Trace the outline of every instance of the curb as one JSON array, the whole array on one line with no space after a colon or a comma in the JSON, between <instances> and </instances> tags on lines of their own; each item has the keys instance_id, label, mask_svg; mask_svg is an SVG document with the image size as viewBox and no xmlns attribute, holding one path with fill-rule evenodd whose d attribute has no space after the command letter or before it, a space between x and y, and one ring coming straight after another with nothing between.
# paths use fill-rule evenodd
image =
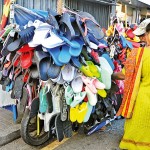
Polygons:
<instances>
[{"instance_id":1,"label":"curb","mask_svg":"<svg viewBox=\"0 0 150 150\"><path fill-rule=\"evenodd\" d=\"M15 131L6 135L7 136L0 137L0 146L6 145L7 144L21 137L20 133L20 129L19 129Z\"/></svg>"}]
</instances>

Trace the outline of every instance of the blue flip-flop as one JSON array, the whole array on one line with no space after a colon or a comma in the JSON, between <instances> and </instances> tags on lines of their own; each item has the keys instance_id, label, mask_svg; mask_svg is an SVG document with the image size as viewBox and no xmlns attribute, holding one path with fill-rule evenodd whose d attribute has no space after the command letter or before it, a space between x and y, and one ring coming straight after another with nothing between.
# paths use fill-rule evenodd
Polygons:
<instances>
[{"instance_id":1,"label":"blue flip-flop","mask_svg":"<svg viewBox=\"0 0 150 150\"><path fill-rule=\"evenodd\" d=\"M81 64L78 57L71 57L71 59L73 66L76 66L74 67L80 68L81 66Z\"/></svg>"},{"instance_id":2,"label":"blue flip-flop","mask_svg":"<svg viewBox=\"0 0 150 150\"><path fill-rule=\"evenodd\" d=\"M60 62L58 58L60 53L60 47L56 47L54 48L47 48L47 50L50 54L52 57L55 64L59 66L63 66L64 64Z\"/></svg>"},{"instance_id":3,"label":"blue flip-flop","mask_svg":"<svg viewBox=\"0 0 150 150\"><path fill-rule=\"evenodd\" d=\"M121 34L120 38L122 45L123 48L126 48L126 40Z\"/></svg>"},{"instance_id":4,"label":"blue flip-flop","mask_svg":"<svg viewBox=\"0 0 150 150\"><path fill-rule=\"evenodd\" d=\"M113 71L115 68L113 62L109 56L109 55L105 53L105 54L102 55L102 57L104 57L108 62L112 69Z\"/></svg>"},{"instance_id":5,"label":"blue flip-flop","mask_svg":"<svg viewBox=\"0 0 150 150\"><path fill-rule=\"evenodd\" d=\"M71 46L70 44L69 52L71 56L78 57L80 54L82 50L82 48L84 44L84 42L79 38L77 38L72 41L70 42L77 45L76 46L79 48L77 48L74 46Z\"/></svg>"},{"instance_id":6,"label":"blue flip-flop","mask_svg":"<svg viewBox=\"0 0 150 150\"><path fill-rule=\"evenodd\" d=\"M58 57L59 62L63 64L66 64L70 61L71 57L70 53L69 52L69 46L67 45L63 45L62 47L61 45L61 49Z\"/></svg>"}]
</instances>

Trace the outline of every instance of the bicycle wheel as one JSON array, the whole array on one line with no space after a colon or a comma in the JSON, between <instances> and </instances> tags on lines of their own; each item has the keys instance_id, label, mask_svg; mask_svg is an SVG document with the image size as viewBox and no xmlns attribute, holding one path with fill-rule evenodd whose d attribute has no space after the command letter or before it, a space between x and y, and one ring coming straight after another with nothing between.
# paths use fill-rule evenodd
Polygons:
<instances>
[{"instance_id":1,"label":"bicycle wheel","mask_svg":"<svg viewBox=\"0 0 150 150\"><path fill-rule=\"evenodd\" d=\"M44 121L42 120L39 121L39 125L40 131L39 129L39 134L37 134L38 130L37 132L37 116L35 116L31 118L29 114L30 114L30 110L28 109L26 109L26 110L21 123L21 136L25 142L26 143L33 146L37 146L41 145L47 141L49 139L48 132L45 132L44 129Z\"/></svg>"}]
</instances>

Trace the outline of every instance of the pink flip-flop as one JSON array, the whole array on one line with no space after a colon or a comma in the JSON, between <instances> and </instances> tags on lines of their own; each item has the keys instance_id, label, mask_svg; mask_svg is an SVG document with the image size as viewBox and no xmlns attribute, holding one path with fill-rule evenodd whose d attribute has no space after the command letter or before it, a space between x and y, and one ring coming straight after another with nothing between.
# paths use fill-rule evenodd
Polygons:
<instances>
[{"instance_id":1,"label":"pink flip-flop","mask_svg":"<svg viewBox=\"0 0 150 150\"><path fill-rule=\"evenodd\" d=\"M88 77L84 76L82 76L82 80L87 87L95 94L97 93L97 90L93 83L93 78Z\"/></svg>"}]
</instances>

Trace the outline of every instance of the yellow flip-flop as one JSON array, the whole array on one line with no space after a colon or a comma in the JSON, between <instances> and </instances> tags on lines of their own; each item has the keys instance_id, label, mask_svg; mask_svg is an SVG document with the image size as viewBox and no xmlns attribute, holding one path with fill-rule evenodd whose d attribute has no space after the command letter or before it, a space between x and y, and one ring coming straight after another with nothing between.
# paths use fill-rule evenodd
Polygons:
<instances>
[{"instance_id":1,"label":"yellow flip-flop","mask_svg":"<svg viewBox=\"0 0 150 150\"><path fill-rule=\"evenodd\" d=\"M106 91L103 89L98 89L97 92L101 97L105 98L107 95Z\"/></svg>"},{"instance_id":2,"label":"yellow flip-flop","mask_svg":"<svg viewBox=\"0 0 150 150\"><path fill-rule=\"evenodd\" d=\"M79 104L75 106L77 107L70 107L70 121L73 122L77 121L78 111L79 105Z\"/></svg>"},{"instance_id":3,"label":"yellow flip-flop","mask_svg":"<svg viewBox=\"0 0 150 150\"><path fill-rule=\"evenodd\" d=\"M80 69L81 72L85 74L83 75L85 75L89 77L93 77L94 76L89 67L90 66L86 66L82 65Z\"/></svg>"},{"instance_id":4,"label":"yellow flip-flop","mask_svg":"<svg viewBox=\"0 0 150 150\"><path fill-rule=\"evenodd\" d=\"M88 110L88 103L86 102L84 102L79 106L77 116L77 121L78 123L82 123L84 120L86 114Z\"/></svg>"},{"instance_id":5,"label":"yellow flip-flop","mask_svg":"<svg viewBox=\"0 0 150 150\"><path fill-rule=\"evenodd\" d=\"M94 76L98 78L101 76L99 71L97 67L96 67L92 61L86 61L87 65L88 65L90 70L93 75Z\"/></svg>"}]
</instances>

